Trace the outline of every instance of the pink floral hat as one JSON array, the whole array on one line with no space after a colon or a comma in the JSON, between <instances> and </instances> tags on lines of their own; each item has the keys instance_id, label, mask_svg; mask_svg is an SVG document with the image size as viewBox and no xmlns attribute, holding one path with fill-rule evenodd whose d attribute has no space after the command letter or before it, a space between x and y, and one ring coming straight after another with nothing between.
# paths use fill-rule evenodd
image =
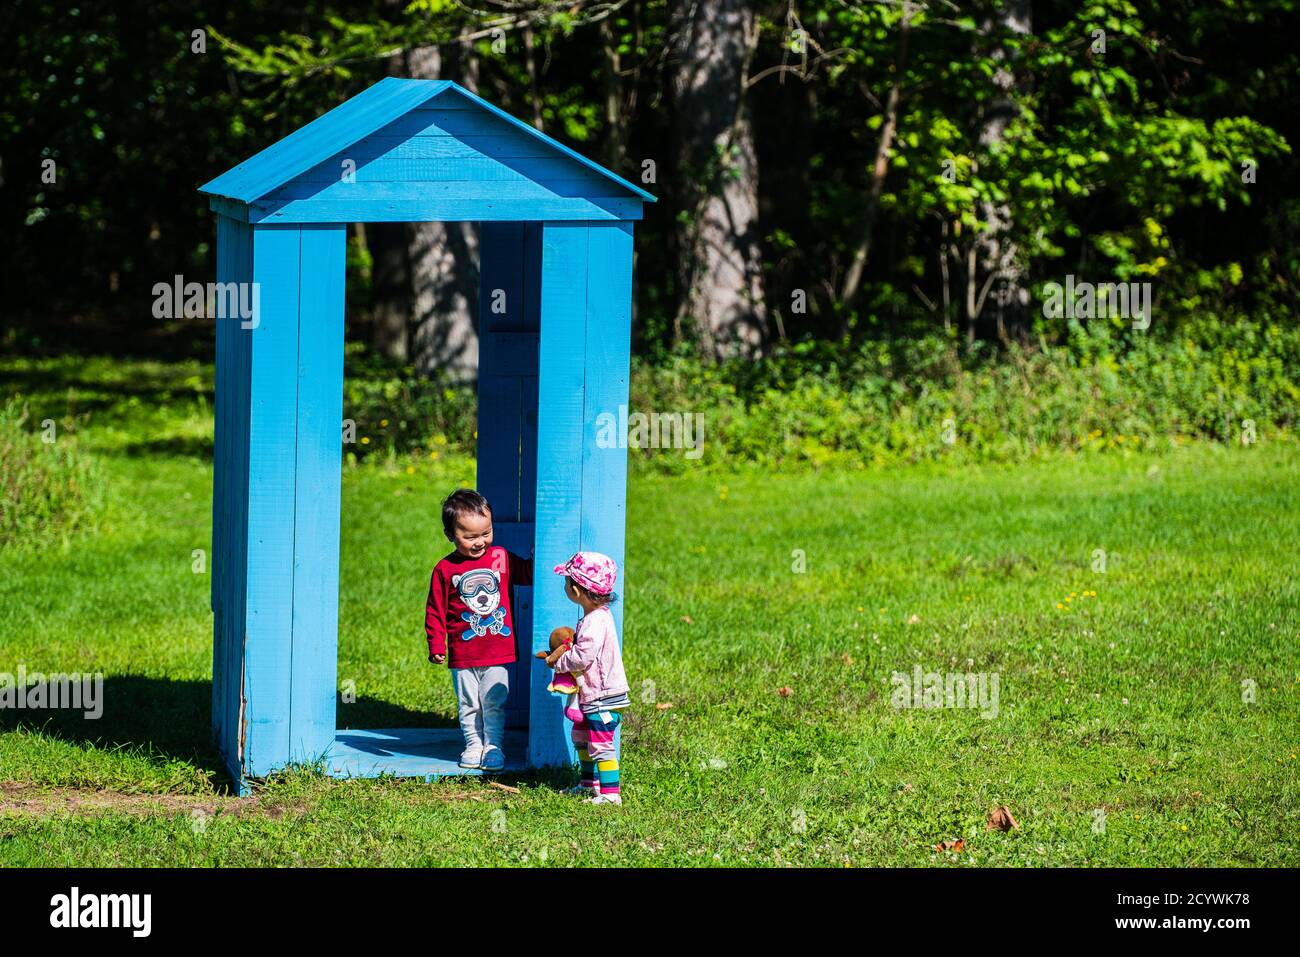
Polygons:
<instances>
[{"instance_id":1,"label":"pink floral hat","mask_svg":"<svg viewBox=\"0 0 1300 957\"><path fill-rule=\"evenodd\" d=\"M601 553L592 551L581 551L574 554L567 562L554 566L553 572L571 577L579 584L596 594L605 595L611 594L617 577L617 565L613 559Z\"/></svg>"}]
</instances>

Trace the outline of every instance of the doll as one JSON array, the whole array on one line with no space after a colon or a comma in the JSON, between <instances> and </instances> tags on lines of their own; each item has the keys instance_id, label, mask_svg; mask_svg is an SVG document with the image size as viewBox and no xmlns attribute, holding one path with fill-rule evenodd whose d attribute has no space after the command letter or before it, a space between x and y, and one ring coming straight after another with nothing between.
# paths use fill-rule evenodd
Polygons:
<instances>
[{"instance_id":1,"label":"doll","mask_svg":"<svg viewBox=\"0 0 1300 957\"><path fill-rule=\"evenodd\" d=\"M574 695L579 691L581 672L555 672L546 690L566 695ZM551 652L539 651L534 656L541 659L547 659L559 649L566 652L571 647L575 637L574 629L569 627L558 627L551 632L549 641Z\"/></svg>"}]
</instances>

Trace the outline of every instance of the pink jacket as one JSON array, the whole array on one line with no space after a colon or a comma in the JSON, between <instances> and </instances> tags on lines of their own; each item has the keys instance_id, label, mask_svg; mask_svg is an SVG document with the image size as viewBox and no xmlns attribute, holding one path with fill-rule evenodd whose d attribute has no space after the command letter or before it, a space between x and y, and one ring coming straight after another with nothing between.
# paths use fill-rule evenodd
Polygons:
<instances>
[{"instance_id":1,"label":"pink jacket","mask_svg":"<svg viewBox=\"0 0 1300 957\"><path fill-rule=\"evenodd\" d=\"M601 606L593 610L578 621L573 647L558 659L554 667L557 672L582 672L579 694L579 706L616 694L625 694L630 690L625 674L614 619L608 607Z\"/></svg>"}]
</instances>

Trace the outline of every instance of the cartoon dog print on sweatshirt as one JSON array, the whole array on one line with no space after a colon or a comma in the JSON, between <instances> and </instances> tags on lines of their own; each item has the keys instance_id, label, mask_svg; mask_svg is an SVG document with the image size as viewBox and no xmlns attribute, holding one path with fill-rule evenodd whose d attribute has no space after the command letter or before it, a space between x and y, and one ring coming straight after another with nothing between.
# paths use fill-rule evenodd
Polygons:
<instances>
[{"instance_id":1,"label":"cartoon dog print on sweatshirt","mask_svg":"<svg viewBox=\"0 0 1300 957\"><path fill-rule=\"evenodd\" d=\"M451 583L457 590L462 601L470 610L462 613L461 618L467 622L469 627L461 635L462 640L467 640L490 633L508 636L512 630L504 623L505 609L501 608L500 577L498 572L489 568L482 568L452 576Z\"/></svg>"}]
</instances>

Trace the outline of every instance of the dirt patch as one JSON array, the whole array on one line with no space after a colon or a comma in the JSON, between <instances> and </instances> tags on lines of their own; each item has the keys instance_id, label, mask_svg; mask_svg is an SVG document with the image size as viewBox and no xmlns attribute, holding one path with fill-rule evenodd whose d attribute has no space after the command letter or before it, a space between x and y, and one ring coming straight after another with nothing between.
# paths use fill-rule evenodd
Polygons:
<instances>
[{"instance_id":1,"label":"dirt patch","mask_svg":"<svg viewBox=\"0 0 1300 957\"><path fill-rule=\"evenodd\" d=\"M138 794L109 790L70 788L48 788L14 782L0 782L0 815L45 816L62 813L76 815L116 814L173 816L194 814L246 816L253 815L277 819L287 814L303 813L306 809L301 802L269 801L256 795L247 798L161 794Z\"/></svg>"}]
</instances>

